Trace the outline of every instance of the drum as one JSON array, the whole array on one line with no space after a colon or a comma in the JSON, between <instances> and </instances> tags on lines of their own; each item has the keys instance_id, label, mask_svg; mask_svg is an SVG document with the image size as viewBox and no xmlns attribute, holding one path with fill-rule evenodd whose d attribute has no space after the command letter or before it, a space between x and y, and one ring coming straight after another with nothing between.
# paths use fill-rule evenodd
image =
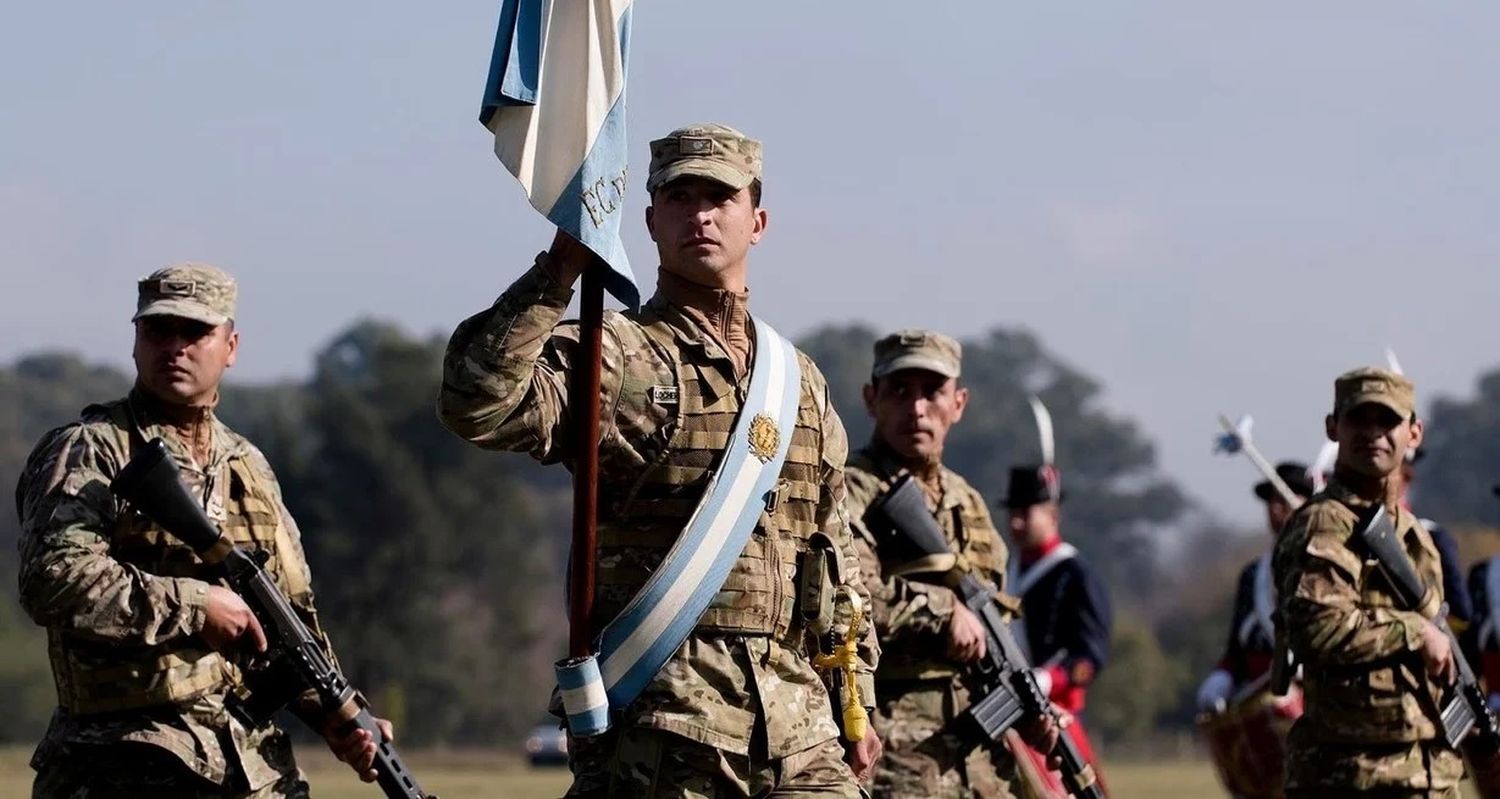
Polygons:
<instances>
[{"instance_id":1,"label":"drum","mask_svg":"<svg viewBox=\"0 0 1500 799\"><path fill-rule=\"evenodd\" d=\"M1249 695L1220 712L1201 714L1197 720L1198 729L1208 747L1220 781L1228 792L1237 799L1276 799L1281 796L1286 762L1286 739L1293 722L1301 715L1303 707L1301 689L1294 685L1285 697L1278 697L1265 690Z\"/></svg>"}]
</instances>

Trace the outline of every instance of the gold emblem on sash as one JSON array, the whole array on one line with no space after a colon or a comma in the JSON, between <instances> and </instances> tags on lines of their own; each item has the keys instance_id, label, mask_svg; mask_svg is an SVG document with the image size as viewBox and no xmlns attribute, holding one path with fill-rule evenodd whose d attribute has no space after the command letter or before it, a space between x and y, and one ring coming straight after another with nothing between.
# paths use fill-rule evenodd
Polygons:
<instances>
[{"instance_id":1,"label":"gold emblem on sash","mask_svg":"<svg viewBox=\"0 0 1500 799\"><path fill-rule=\"evenodd\" d=\"M765 413L758 413L752 418L749 428L748 435L750 452L765 464L775 456L778 448L780 435L778 427L773 418Z\"/></svg>"}]
</instances>

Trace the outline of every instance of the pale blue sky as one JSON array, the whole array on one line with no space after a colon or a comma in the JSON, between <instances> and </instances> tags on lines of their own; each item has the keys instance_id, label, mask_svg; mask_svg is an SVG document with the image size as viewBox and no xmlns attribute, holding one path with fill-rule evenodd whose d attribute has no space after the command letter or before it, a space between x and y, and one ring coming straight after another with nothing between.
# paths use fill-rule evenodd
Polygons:
<instances>
[{"instance_id":1,"label":"pale blue sky","mask_svg":"<svg viewBox=\"0 0 1500 799\"><path fill-rule=\"evenodd\" d=\"M686 121L722 120L764 140L771 231L752 259L753 308L793 336L826 321L864 320L885 328L928 324L964 336L997 324L1033 328L1050 348L1108 385L1107 406L1138 420L1160 444L1164 468L1227 518L1254 521L1250 466L1209 457L1215 412L1254 412L1269 457L1313 457L1333 375L1395 347L1423 394L1467 394L1476 373L1496 365L1494 308L1500 296L1497 157L1500 8L1478 4L1244 4L1234 9L1199 2L1065 4L802 2L723 3L644 0L635 9L630 118L634 175L645 174L646 140ZM190 258L219 262L241 277L245 351L234 376L246 380L306 374L312 351L361 313L393 319L418 332L445 331L493 298L551 236L495 159L476 116L499 1L287 3L147 0L129 4L28 3L7 10L0 41L0 361L41 348L64 348L125 366L133 281L163 263ZM649 290L655 261L641 224L628 222L627 245Z\"/></svg>"}]
</instances>

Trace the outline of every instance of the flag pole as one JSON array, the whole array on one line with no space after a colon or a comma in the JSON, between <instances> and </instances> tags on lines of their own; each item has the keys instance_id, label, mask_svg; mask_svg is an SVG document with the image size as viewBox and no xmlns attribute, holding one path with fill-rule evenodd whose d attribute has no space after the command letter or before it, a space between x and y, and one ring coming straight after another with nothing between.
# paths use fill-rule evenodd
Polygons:
<instances>
[{"instance_id":1,"label":"flag pole","mask_svg":"<svg viewBox=\"0 0 1500 799\"><path fill-rule=\"evenodd\" d=\"M569 657L580 658L591 654L592 623L596 578L597 515L603 310L605 262L593 255L582 276L579 352L571 373L569 406L573 409L576 460L574 472L573 523L569 567Z\"/></svg>"}]
</instances>

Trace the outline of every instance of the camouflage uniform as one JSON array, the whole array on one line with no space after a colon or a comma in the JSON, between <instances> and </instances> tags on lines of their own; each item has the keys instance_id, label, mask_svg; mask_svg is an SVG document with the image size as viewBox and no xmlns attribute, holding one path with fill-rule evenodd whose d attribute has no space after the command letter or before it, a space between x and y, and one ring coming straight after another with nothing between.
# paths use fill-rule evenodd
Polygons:
<instances>
[{"instance_id":1,"label":"camouflage uniform","mask_svg":"<svg viewBox=\"0 0 1500 799\"><path fill-rule=\"evenodd\" d=\"M1277 542L1273 565L1279 595L1277 628L1286 631L1288 645L1302 663L1305 712L1288 735L1287 797L1381 796L1400 797L1457 797L1464 766L1458 754L1443 741L1441 725L1434 721L1442 690L1429 679L1421 657L1426 620L1435 616L1443 600L1439 555L1427 531L1402 507L1391 508L1397 531L1429 592L1422 609L1403 610L1358 536L1358 520L1372 508L1336 475L1324 490L1296 512ZM1335 404L1341 409L1369 400L1352 396ZM1393 402L1410 414L1409 383L1405 384L1407 400ZM1341 398L1358 388L1346 388L1341 377L1338 390ZM1404 379L1387 380L1398 394Z\"/></svg>"},{"instance_id":2,"label":"camouflage uniform","mask_svg":"<svg viewBox=\"0 0 1500 799\"><path fill-rule=\"evenodd\" d=\"M80 421L48 433L30 455L16 490L21 530L20 599L27 613L46 629L59 706L33 759L36 797L294 797L308 794L285 733L273 726L247 730L224 710L225 697L241 683L243 659L210 651L201 638L212 571L193 552L111 495L109 484L137 447L155 437L163 438L191 490L215 522L237 542L268 554L268 569L315 632L319 630L299 532L281 499L279 484L262 453L203 408L187 421L139 388L124 399L84 409ZM233 280L217 269L194 265L164 269L141 283L141 312L189 316L194 303L233 309Z\"/></svg>"},{"instance_id":3,"label":"camouflage uniform","mask_svg":"<svg viewBox=\"0 0 1500 799\"><path fill-rule=\"evenodd\" d=\"M780 481L721 591L685 642L638 698L621 712L614 730L595 739L569 741L575 780L569 795L680 796L750 794L857 796L825 685L810 664L796 586L803 553L821 544L835 554L845 581L858 585L858 570L843 509L846 435L828 397L826 382L809 358L799 353L801 389L795 427ZM639 312L607 312L604 318L595 631L616 616L659 564L693 512L723 452L749 383L746 296L697 286L663 270L657 293ZM448 345L439 408L445 426L485 449L525 451L540 461L574 463L567 385L579 337L577 324L561 322L573 291L552 278L544 255L489 308L460 324ZM653 176L682 173L679 165L754 152L754 172L759 175L759 144L721 126L698 126L653 143ZM876 646L870 633L861 648L864 697L872 702ZM724 312L712 321L695 309L710 304ZM686 300L703 291L713 295L707 303Z\"/></svg>"},{"instance_id":4,"label":"camouflage uniform","mask_svg":"<svg viewBox=\"0 0 1500 799\"><path fill-rule=\"evenodd\" d=\"M876 676L879 704L874 722L886 748L873 780L873 794L888 797L1010 797L1015 761L1004 747L981 744L973 734L960 736L954 725L956 718L971 702L961 678L963 667L943 655L956 595L947 587L884 574L901 563L882 563L875 540L860 520L867 509L904 471L896 454L877 441L852 454L846 467L849 512L862 572L873 600L872 614L882 647L882 664ZM933 510L951 545L969 567L997 586L1003 585L1008 552L992 521L982 496L959 475L943 466L939 474L942 495Z\"/></svg>"}]
</instances>

